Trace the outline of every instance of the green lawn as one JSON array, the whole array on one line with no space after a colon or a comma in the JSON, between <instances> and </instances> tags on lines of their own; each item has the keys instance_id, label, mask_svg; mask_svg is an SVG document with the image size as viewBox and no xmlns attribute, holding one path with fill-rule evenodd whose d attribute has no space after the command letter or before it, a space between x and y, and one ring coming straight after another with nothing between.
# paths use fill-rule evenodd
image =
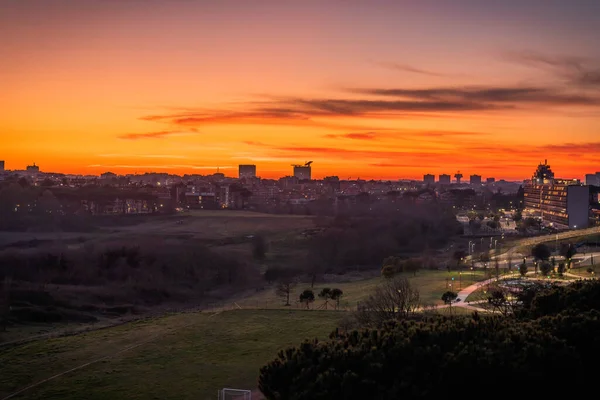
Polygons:
<instances>
[{"instance_id":1,"label":"green lawn","mask_svg":"<svg viewBox=\"0 0 600 400\"><path fill-rule=\"evenodd\" d=\"M80 335L39 341L0 351L0 398L28 385L107 355L116 355L42 384L14 398L55 399L215 399L218 388L229 387L255 389L260 367L276 356L277 351L290 345L296 345L306 338L326 339L342 316L339 312L263 310L243 310L217 314L197 313L180 314L92 332ZM121 353L115 353L141 342L140 346Z\"/></svg>"},{"instance_id":2,"label":"green lawn","mask_svg":"<svg viewBox=\"0 0 600 400\"><path fill-rule=\"evenodd\" d=\"M588 265L584 266L570 269L568 272L575 275L579 276L583 278L595 278L599 276L600 272L600 265L596 265L592 266L591 265ZM587 271L591 267L593 271L593 274Z\"/></svg>"},{"instance_id":3,"label":"green lawn","mask_svg":"<svg viewBox=\"0 0 600 400\"><path fill-rule=\"evenodd\" d=\"M451 284L453 289L457 291L468 286L473 283L483 280L485 275L483 271L464 271L460 276L458 272L434 271L425 270L418 272L416 276L410 273L402 274L420 291L421 303L426 304L442 304L441 295L446 290L447 284ZM329 283L316 283L313 290L316 297L323 287L340 288L345 292L339 306L345 309L356 309L357 303L366 299L385 278L376 277L374 278L349 282ZM227 308L235 308L239 306L243 308L283 308L284 301L276 295L274 286L269 286L265 290L241 299L221 305ZM310 282L301 282L295 288L290 298L293 308L300 308L304 306L298 303L299 293L310 287ZM311 308L320 308L325 303L317 297Z\"/></svg>"}]
</instances>

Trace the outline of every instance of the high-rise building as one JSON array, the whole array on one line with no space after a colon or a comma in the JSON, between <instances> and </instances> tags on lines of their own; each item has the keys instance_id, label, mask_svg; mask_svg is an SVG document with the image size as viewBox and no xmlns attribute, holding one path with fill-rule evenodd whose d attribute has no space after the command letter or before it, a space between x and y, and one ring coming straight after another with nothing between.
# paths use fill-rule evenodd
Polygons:
<instances>
[{"instance_id":1,"label":"high-rise building","mask_svg":"<svg viewBox=\"0 0 600 400\"><path fill-rule=\"evenodd\" d=\"M0 161L0 172L4 172L5 168L5 161L1 160Z\"/></svg>"},{"instance_id":2,"label":"high-rise building","mask_svg":"<svg viewBox=\"0 0 600 400\"><path fill-rule=\"evenodd\" d=\"M481 185L482 181L482 177L479 175L471 175L470 178L470 184L473 185Z\"/></svg>"},{"instance_id":3,"label":"high-rise building","mask_svg":"<svg viewBox=\"0 0 600 400\"><path fill-rule=\"evenodd\" d=\"M312 161L308 161L303 165L293 165L293 176L300 180L311 180L311 167Z\"/></svg>"},{"instance_id":4,"label":"high-rise building","mask_svg":"<svg viewBox=\"0 0 600 400\"><path fill-rule=\"evenodd\" d=\"M586 174L585 177L585 184L587 185L600 186L600 172L596 172L595 174Z\"/></svg>"},{"instance_id":5,"label":"high-rise building","mask_svg":"<svg viewBox=\"0 0 600 400\"><path fill-rule=\"evenodd\" d=\"M554 174L551 169L549 164L548 166L547 161L546 159L544 163L545 164L539 164L532 178L532 180L538 183L541 183L554 179Z\"/></svg>"},{"instance_id":6,"label":"high-rise building","mask_svg":"<svg viewBox=\"0 0 600 400\"><path fill-rule=\"evenodd\" d=\"M439 177L438 182L441 184L449 184L451 183L451 179L450 175L444 174L440 174Z\"/></svg>"},{"instance_id":7,"label":"high-rise building","mask_svg":"<svg viewBox=\"0 0 600 400\"><path fill-rule=\"evenodd\" d=\"M247 178L255 178L256 176L256 165L239 165L239 177L240 179Z\"/></svg>"},{"instance_id":8,"label":"high-rise building","mask_svg":"<svg viewBox=\"0 0 600 400\"><path fill-rule=\"evenodd\" d=\"M435 182L435 175L431 174L425 174L423 180L425 184L434 184Z\"/></svg>"},{"instance_id":9,"label":"high-rise building","mask_svg":"<svg viewBox=\"0 0 600 400\"><path fill-rule=\"evenodd\" d=\"M494 177L490 177L486 179L486 183L491 184L491 183L495 183L495 179Z\"/></svg>"},{"instance_id":10,"label":"high-rise building","mask_svg":"<svg viewBox=\"0 0 600 400\"><path fill-rule=\"evenodd\" d=\"M524 200L525 212L541 217L543 221L574 229L587 227L589 222L589 186L583 186L578 179L555 179L554 175L546 161L544 164L539 164L531 180L526 181L524 185Z\"/></svg>"}]
</instances>

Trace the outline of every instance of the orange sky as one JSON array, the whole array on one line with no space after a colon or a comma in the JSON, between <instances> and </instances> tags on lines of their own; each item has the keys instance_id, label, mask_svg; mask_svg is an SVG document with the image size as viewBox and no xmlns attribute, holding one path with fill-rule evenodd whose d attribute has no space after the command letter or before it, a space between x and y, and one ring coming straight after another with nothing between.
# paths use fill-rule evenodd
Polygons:
<instances>
[{"instance_id":1,"label":"orange sky","mask_svg":"<svg viewBox=\"0 0 600 400\"><path fill-rule=\"evenodd\" d=\"M600 171L600 50L595 41L600 35L600 3L583 0L561 5L537 1L428 1L328 1L195 1L31 1L3 1L0 20L0 155L8 169L21 169L34 161L45 171L89 174L158 171L207 174L217 169L235 177L238 163L257 163L259 176L276 177L291 174L291 164L313 161L313 175L388 179L421 178L424 173L473 173L507 179L529 178L538 163L547 157L557 176L582 178L585 173Z\"/></svg>"}]
</instances>

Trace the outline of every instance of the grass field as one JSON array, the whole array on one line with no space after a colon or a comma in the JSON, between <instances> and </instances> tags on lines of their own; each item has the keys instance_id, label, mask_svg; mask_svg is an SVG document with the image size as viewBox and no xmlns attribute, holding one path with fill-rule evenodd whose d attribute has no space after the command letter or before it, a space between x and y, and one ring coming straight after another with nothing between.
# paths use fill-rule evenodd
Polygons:
<instances>
[{"instance_id":1,"label":"grass field","mask_svg":"<svg viewBox=\"0 0 600 400\"><path fill-rule=\"evenodd\" d=\"M307 216L265 214L245 211L223 210L195 210L174 215L147 216L136 219L136 223L111 226L103 226L92 232L8 232L0 231L0 246L7 246L14 243L36 240L43 242L43 245L59 244L63 242L78 242L121 240L132 235L169 237L183 239L214 239L233 238L260 233L276 236L283 233L292 232L314 227L313 217Z\"/></svg>"},{"instance_id":2,"label":"grass field","mask_svg":"<svg viewBox=\"0 0 600 400\"><path fill-rule=\"evenodd\" d=\"M228 311L220 314L199 313L179 314L74 336L39 341L0 351L0 399L21 388L88 362L110 355L114 356L59 377L27 391L14 398L58 399L215 399L218 388L229 387L255 389L260 367L276 356L277 351L290 345L296 345L306 338L326 339L341 317L339 312L263 310ZM140 343L144 343L125 352L118 352Z\"/></svg>"},{"instance_id":3,"label":"grass field","mask_svg":"<svg viewBox=\"0 0 600 400\"><path fill-rule=\"evenodd\" d=\"M442 303L441 297L446 288L447 283L453 285L453 290L458 291L460 287L464 288L475 282L483 280L485 276L483 270L463 272L461 277L457 272L435 271L425 270L418 272L416 276L411 273L403 274L415 287L419 289L422 303L429 305ZM346 282L316 283L313 290L316 296L324 287L339 288L345 291L339 306L348 309L355 309L358 302L364 301L385 278L375 276L375 278ZM235 303L241 307L276 308L283 308L284 302L275 294L274 286L242 299L235 300ZM301 282L296 287L290 298L293 307L303 307L297 301L300 292L310 287L310 282ZM317 297L312 307L321 307L324 302ZM226 304L230 307L235 304Z\"/></svg>"}]
</instances>

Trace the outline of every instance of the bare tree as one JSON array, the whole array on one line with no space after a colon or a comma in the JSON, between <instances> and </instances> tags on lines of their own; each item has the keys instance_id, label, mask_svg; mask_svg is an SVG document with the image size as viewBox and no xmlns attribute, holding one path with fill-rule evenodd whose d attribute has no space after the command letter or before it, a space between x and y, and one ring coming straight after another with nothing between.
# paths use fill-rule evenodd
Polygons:
<instances>
[{"instance_id":1,"label":"bare tree","mask_svg":"<svg viewBox=\"0 0 600 400\"><path fill-rule=\"evenodd\" d=\"M369 326L370 325L381 326L385 321L395 319L403 319L415 313L419 307L420 301L419 291L411 286L408 280L402 277L394 277L385 281L377 286L374 292L363 304L361 308L357 313L357 319L361 324Z\"/></svg>"},{"instance_id":2,"label":"bare tree","mask_svg":"<svg viewBox=\"0 0 600 400\"><path fill-rule=\"evenodd\" d=\"M290 295L296 285L296 283L294 279L287 277L280 279L277 285L275 291L277 296L284 298L286 302L284 306L290 306Z\"/></svg>"}]
</instances>

